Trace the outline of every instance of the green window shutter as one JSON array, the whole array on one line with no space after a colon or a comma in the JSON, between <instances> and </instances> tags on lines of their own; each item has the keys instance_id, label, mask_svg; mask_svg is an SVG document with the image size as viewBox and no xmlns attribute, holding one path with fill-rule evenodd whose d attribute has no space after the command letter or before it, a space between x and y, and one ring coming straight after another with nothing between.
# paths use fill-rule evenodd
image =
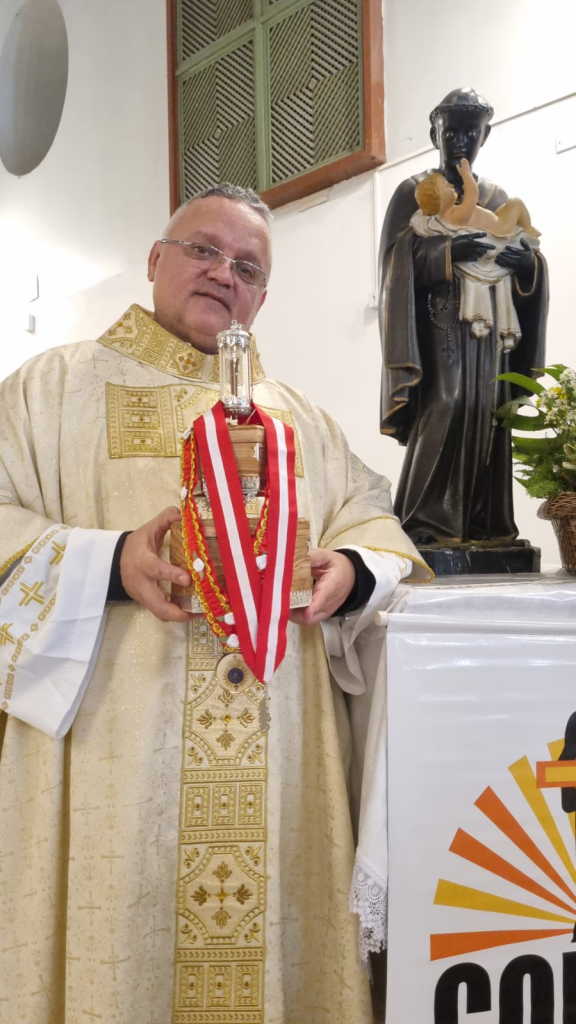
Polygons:
<instances>
[{"instance_id":1,"label":"green window shutter","mask_svg":"<svg viewBox=\"0 0 576 1024\"><path fill-rule=\"evenodd\" d=\"M365 153L364 145L362 16L367 0L168 0L176 5L177 113L179 156L180 202L218 181L228 180L276 196L291 182L306 181L310 173L340 161L343 167L331 181L350 176L345 170L346 159L358 157L353 174L382 162L383 154ZM316 175L317 187L323 187L321 176ZM375 6L380 0L368 0Z\"/></svg>"},{"instance_id":2,"label":"green window shutter","mask_svg":"<svg viewBox=\"0 0 576 1024\"><path fill-rule=\"evenodd\" d=\"M181 168L183 200L219 181L230 181L244 187L254 187L257 179L254 110L254 64L253 41L249 40L211 61L196 71L192 71L181 83L180 103L181 107Z\"/></svg>"},{"instance_id":3,"label":"green window shutter","mask_svg":"<svg viewBox=\"0 0 576 1024\"><path fill-rule=\"evenodd\" d=\"M252 18L252 0L184 0L179 6L179 65L188 59Z\"/></svg>"},{"instance_id":4,"label":"green window shutter","mask_svg":"<svg viewBox=\"0 0 576 1024\"><path fill-rule=\"evenodd\" d=\"M310 77L311 57L311 3L271 25L268 31L269 73L270 92L269 145L271 171L267 186L297 175L314 166L315 149L314 144L314 108Z\"/></svg>"},{"instance_id":5,"label":"green window shutter","mask_svg":"<svg viewBox=\"0 0 576 1024\"><path fill-rule=\"evenodd\" d=\"M315 0L306 6L270 25L268 38L270 105L269 135L271 175L266 188L359 150L362 144L362 99L360 5L356 0Z\"/></svg>"}]
</instances>

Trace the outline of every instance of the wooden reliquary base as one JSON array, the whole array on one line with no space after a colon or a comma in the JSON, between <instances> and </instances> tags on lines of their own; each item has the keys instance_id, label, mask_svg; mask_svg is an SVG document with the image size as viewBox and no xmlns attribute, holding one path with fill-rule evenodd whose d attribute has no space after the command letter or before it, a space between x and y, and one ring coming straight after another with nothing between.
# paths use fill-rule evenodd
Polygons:
<instances>
[{"instance_id":1,"label":"wooden reliquary base","mask_svg":"<svg viewBox=\"0 0 576 1024\"><path fill-rule=\"evenodd\" d=\"M304 607L310 604L312 596L312 581L310 562L310 526L308 520L298 519L290 604L291 608ZM225 587L225 578L213 519L207 518L202 521L210 557L214 565L217 580ZM171 601L185 610L197 614L203 614L202 606L196 594L195 586L183 587L171 583ZM171 533L170 558L171 563L188 571L188 566L183 546L181 524L177 523L172 526ZM258 521L256 517L248 517L252 533L256 528Z\"/></svg>"}]
</instances>

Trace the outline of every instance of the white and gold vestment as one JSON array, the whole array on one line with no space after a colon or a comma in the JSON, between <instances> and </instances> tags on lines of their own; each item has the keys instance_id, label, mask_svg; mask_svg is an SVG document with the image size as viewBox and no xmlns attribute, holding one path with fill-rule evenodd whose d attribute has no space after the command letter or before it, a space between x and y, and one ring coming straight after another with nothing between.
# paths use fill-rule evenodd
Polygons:
<instances>
[{"instance_id":1,"label":"white and gold vestment","mask_svg":"<svg viewBox=\"0 0 576 1024\"><path fill-rule=\"evenodd\" d=\"M347 909L354 850L340 741L348 725L342 690L331 684L321 629L289 626L287 657L266 688L245 669L241 684L230 683L219 643L201 617L187 625L162 623L132 601L104 606L113 550L120 531L137 528L180 497L179 449L183 432L218 399L218 362L167 334L147 313L135 305L99 340L47 351L3 383L0 394L0 707L0 904L1 1022L36 1024L303 1024L369 1024L370 996L357 954L357 920ZM414 560L416 574L426 575L392 513L387 484L352 457L337 426L298 392L265 377L254 349L255 402L296 429L299 515L310 519L313 546L336 548L353 545Z\"/></svg>"}]
</instances>

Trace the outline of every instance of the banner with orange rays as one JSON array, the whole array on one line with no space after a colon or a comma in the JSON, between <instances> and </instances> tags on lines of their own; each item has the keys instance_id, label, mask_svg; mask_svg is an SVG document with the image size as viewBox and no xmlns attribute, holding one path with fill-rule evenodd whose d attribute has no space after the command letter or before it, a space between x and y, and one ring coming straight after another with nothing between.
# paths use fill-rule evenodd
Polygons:
<instances>
[{"instance_id":1,"label":"banner with orange rays","mask_svg":"<svg viewBox=\"0 0 576 1024\"><path fill-rule=\"evenodd\" d=\"M485 623L471 615L469 630L460 621L455 628L449 614L469 588L442 588L442 618L410 615L410 626L390 622L388 638L389 906L387 1021L391 1024L466 1024L476 1019L483 1024L513 1024L527 1019L548 1024L576 1024L576 583L568 583L574 602L574 630L555 638L552 630L530 633L522 614L516 628L502 629L502 621L509 621L515 598L508 590L504 609L498 617L499 588L489 596L494 607ZM539 615L546 617L546 593L539 603ZM559 614L553 600L550 615Z\"/></svg>"}]
</instances>

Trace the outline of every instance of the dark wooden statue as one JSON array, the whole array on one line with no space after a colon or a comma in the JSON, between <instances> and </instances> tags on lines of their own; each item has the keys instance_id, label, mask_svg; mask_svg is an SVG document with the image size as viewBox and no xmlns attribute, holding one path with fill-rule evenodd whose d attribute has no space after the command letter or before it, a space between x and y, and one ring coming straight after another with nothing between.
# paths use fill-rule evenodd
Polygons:
<instances>
[{"instance_id":1,"label":"dark wooden statue","mask_svg":"<svg viewBox=\"0 0 576 1024\"><path fill-rule=\"evenodd\" d=\"M432 143L439 151L439 168L406 179L396 190L387 210L380 243L380 326L384 362L382 388L381 431L407 446L394 511L420 548L520 545L512 505L512 463L509 431L494 423L493 410L510 398L509 385L493 382L497 374L511 370L527 374L545 365L545 339L548 298L547 270L529 214L521 200L510 200L498 185L472 174L473 163L489 134L493 111L485 99L469 88L452 91L430 114ZM452 569L436 564L436 571L495 571L499 564L471 565L468 560ZM533 562L503 566L506 571L537 568Z\"/></svg>"}]
</instances>

